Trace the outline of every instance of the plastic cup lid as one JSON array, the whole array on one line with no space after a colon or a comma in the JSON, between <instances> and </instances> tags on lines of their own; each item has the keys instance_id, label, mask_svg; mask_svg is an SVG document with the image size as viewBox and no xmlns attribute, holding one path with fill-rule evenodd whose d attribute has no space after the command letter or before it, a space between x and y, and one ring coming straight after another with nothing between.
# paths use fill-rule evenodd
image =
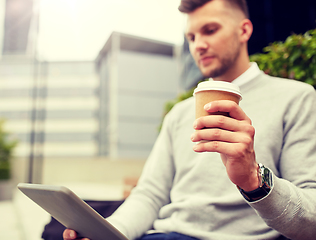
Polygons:
<instances>
[{"instance_id":1,"label":"plastic cup lid","mask_svg":"<svg viewBox=\"0 0 316 240\"><path fill-rule=\"evenodd\" d=\"M206 81L199 83L197 87L194 91L193 95L194 95L199 92L204 91L208 91L212 90L219 91L224 91L233 93L240 96L241 99L242 97L242 95L240 90L238 86L232 83L223 81L219 81L209 80L210 81Z\"/></svg>"}]
</instances>

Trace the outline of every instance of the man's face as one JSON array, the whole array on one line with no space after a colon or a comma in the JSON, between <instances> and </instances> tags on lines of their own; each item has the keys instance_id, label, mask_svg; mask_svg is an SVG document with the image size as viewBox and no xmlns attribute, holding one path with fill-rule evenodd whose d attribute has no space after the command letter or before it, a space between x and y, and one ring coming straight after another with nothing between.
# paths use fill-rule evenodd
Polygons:
<instances>
[{"instance_id":1,"label":"man's face","mask_svg":"<svg viewBox=\"0 0 316 240\"><path fill-rule=\"evenodd\" d=\"M235 64L238 59L241 47L241 44L239 40L239 23L242 17L239 13L233 10L223 1L214 0L207 3L193 12L188 14L186 37L189 43L190 51L197 65L205 77L222 78L231 71L233 70Z\"/></svg>"}]
</instances>

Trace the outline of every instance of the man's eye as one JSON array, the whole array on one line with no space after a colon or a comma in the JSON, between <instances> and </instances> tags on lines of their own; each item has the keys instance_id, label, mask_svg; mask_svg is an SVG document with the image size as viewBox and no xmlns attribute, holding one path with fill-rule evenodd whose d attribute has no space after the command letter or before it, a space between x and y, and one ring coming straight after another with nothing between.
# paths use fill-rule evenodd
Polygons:
<instances>
[{"instance_id":1,"label":"man's eye","mask_svg":"<svg viewBox=\"0 0 316 240\"><path fill-rule=\"evenodd\" d=\"M207 34L212 34L216 32L216 29L208 29L204 32Z\"/></svg>"},{"instance_id":2,"label":"man's eye","mask_svg":"<svg viewBox=\"0 0 316 240\"><path fill-rule=\"evenodd\" d=\"M194 36L188 36L187 39L189 42L194 42Z\"/></svg>"}]
</instances>

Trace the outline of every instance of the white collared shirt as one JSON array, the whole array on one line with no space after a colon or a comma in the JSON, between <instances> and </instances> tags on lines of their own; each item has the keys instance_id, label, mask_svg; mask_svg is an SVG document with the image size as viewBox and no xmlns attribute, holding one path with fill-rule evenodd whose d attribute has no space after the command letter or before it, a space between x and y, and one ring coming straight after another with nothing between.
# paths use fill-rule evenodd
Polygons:
<instances>
[{"instance_id":1,"label":"white collared shirt","mask_svg":"<svg viewBox=\"0 0 316 240\"><path fill-rule=\"evenodd\" d=\"M256 62L251 62L250 65L250 67L242 74L234 80L231 82L233 83L240 87L240 86L245 84L251 80L252 79L258 76L261 72L261 71L258 66ZM211 77L209 80L213 80Z\"/></svg>"}]
</instances>

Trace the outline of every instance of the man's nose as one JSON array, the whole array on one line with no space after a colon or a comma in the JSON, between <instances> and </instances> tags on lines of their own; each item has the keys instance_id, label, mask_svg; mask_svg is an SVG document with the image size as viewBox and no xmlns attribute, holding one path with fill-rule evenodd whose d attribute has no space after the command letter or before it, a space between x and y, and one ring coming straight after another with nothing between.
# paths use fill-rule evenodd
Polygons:
<instances>
[{"instance_id":1,"label":"man's nose","mask_svg":"<svg viewBox=\"0 0 316 240\"><path fill-rule=\"evenodd\" d=\"M201 36L196 36L195 39L194 43L194 47L195 51L199 52L204 51L207 49L208 45L205 39L206 38L204 38Z\"/></svg>"}]
</instances>

